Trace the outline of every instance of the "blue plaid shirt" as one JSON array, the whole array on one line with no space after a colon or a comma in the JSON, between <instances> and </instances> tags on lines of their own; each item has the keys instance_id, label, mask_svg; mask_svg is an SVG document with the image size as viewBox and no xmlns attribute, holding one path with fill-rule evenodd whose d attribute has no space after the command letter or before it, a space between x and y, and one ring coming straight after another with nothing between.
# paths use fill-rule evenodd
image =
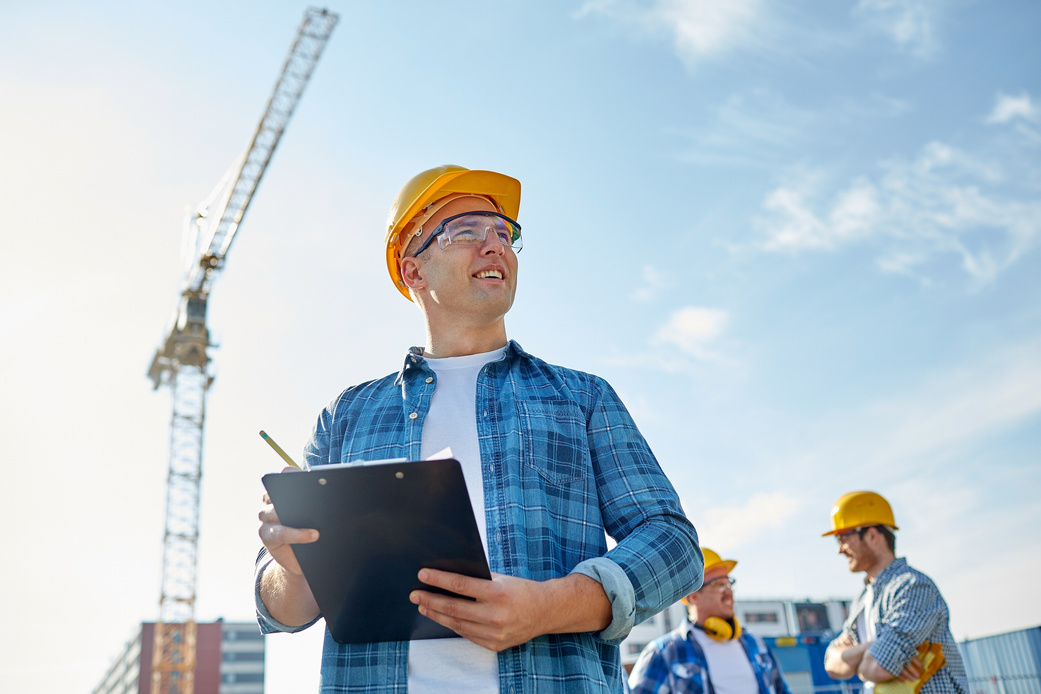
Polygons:
<instances>
[{"instance_id":1,"label":"blue plaid shirt","mask_svg":"<svg viewBox=\"0 0 1041 694\"><path fill-rule=\"evenodd\" d=\"M484 485L489 563L493 572L541 581L579 572L601 582L612 604L612 621L602 633L548 634L498 654L500 691L504 694L547 692L621 692L623 679L618 645L635 625L701 586L703 562L695 530L682 511L678 497L619 398L604 379L548 364L524 352L516 342L509 342L503 358L485 365L477 378L476 415ZM400 373L344 390L321 414L305 451L308 466L399 457L419 459L422 429L436 385L436 376L424 361L421 348L411 348ZM406 692L409 642L338 644L326 630L322 667L321 692ZM299 631L273 620L256 593L256 604L262 632ZM271 560L264 550L257 559L256 581ZM608 552L604 531L618 543Z\"/></svg>"},{"instance_id":2,"label":"blue plaid shirt","mask_svg":"<svg viewBox=\"0 0 1041 694\"><path fill-rule=\"evenodd\" d=\"M715 694L709 665L703 650L693 635L693 626L688 620L678 628L654 641L643 650L631 673L629 680L632 694ZM760 694L791 694L774 656L762 639L746 631L742 631L738 641L745 652L753 669Z\"/></svg>"},{"instance_id":3,"label":"blue plaid shirt","mask_svg":"<svg viewBox=\"0 0 1041 694\"><path fill-rule=\"evenodd\" d=\"M842 630L855 644L860 642L856 621L870 609L875 623L876 635L869 652L882 668L897 675L916 654L918 647L925 641L942 644L946 664L922 686L920 694L969 694L967 675L960 654L949 628L949 609L937 587L928 576L908 566L905 558L897 558L878 575L872 586L874 595L870 605L866 604L867 585L862 591L851 607L849 615Z\"/></svg>"}]
</instances>

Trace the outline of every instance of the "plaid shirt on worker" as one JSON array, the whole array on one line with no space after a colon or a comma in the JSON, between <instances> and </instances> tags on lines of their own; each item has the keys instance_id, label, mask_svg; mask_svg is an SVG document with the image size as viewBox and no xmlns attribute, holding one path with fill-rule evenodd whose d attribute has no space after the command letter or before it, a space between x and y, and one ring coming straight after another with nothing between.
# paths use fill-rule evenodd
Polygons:
<instances>
[{"instance_id":1,"label":"plaid shirt on worker","mask_svg":"<svg viewBox=\"0 0 1041 694\"><path fill-rule=\"evenodd\" d=\"M856 621L869 610L875 623L876 636L869 650L870 655L888 672L898 675L916 654L918 647L925 641L942 644L946 664L921 687L920 694L969 694L967 675L958 649L949 627L949 609L937 587L928 576L910 567L904 558L897 558L878 575L872 585L873 598L870 605L866 604L868 593L866 585L851 607L842 631L856 643L860 642Z\"/></svg>"},{"instance_id":2,"label":"plaid shirt on worker","mask_svg":"<svg viewBox=\"0 0 1041 694\"><path fill-rule=\"evenodd\" d=\"M476 414L484 484L489 560L491 571L541 581L579 572L600 581L612 603L612 622L602 633L548 634L498 654L500 691L504 694L555 692L621 692L623 683L618 645L634 626L700 586L703 564L696 532L682 511L679 499L621 401L605 381L589 374L550 365L526 353L511 340L502 359L485 364L477 379ZM344 390L321 414L305 452L308 466L399 457L419 459L422 428L436 385L436 375L423 360L421 348L411 348L400 373ZM326 632L322 666L322 692L406 692L409 642L339 644ZM258 619L264 633L301 630L274 621L256 594ZM257 561L256 582L271 559L263 550ZM618 541L608 552L604 531Z\"/></svg>"},{"instance_id":3,"label":"plaid shirt on worker","mask_svg":"<svg viewBox=\"0 0 1041 694\"><path fill-rule=\"evenodd\" d=\"M643 650L630 676L631 694L715 694L710 667L703 649L694 636L693 626L688 620L678 628L654 641ZM782 675L779 665L763 639L743 630L737 640L747 656L755 677L760 694L791 694L789 688Z\"/></svg>"}]
</instances>

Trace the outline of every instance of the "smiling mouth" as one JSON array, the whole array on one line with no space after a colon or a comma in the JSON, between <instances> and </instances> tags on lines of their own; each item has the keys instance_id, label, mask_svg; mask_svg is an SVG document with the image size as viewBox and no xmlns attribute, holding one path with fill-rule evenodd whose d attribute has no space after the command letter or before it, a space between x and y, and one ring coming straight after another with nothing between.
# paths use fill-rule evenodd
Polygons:
<instances>
[{"instance_id":1,"label":"smiling mouth","mask_svg":"<svg viewBox=\"0 0 1041 694\"><path fill-rule=\"evenodd\" d=\"M492 278L502 280L503 276L501 272L497 270L486 270L476 273L475 276L476 278L481 279Z\"/></svg>"}]
</instances>

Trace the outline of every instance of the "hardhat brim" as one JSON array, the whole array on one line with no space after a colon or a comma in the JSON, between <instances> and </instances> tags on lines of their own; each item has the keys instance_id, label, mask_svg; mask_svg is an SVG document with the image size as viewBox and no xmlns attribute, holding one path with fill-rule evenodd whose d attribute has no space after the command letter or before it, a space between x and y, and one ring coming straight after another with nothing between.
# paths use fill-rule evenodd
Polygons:
<instances>
[{"instance_id":1,"label":"hardhat brim","mask_svg":"<svg viewBox=\"0 0 1041 694\"><path fill-rule=\"evenodd\" d=\"M883 525L894 531L899 530L899 526L876 523L869 523L860 525L841 528L831 530L822 534L821 537L831 536L865 527L872 527L878 525Z\"/></svg>"},{"instance_id":2,"label":"hardhat brim","mask_svg":"<svg viewBox=\"0 0 1041 694\"><path fill-rule=\"evenodd\" d=\"M725 560L721 559L720 561L704 567L705 574L706 573L720 567L725 568L726 573L729 574L736 566L738 562L735 560Z\"/></svg>"}]
</instances>

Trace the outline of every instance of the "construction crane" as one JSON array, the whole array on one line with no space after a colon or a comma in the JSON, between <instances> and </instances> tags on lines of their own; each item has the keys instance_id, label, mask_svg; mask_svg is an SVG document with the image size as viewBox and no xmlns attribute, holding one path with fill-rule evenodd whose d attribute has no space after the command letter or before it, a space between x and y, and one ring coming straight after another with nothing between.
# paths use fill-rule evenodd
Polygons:
<instances>
[{"instance_id":1,"label":"construction crane","mask_svg":"<svg viewBox=\"0 0 1041 694\"><path fill-rule=\"evenodd\" d=\"M196 629L195 614L199 506L206 396L214 379L209 370L209 332L206 319L208 297L255 192L339 16L322 9L308 9L253 139L207 199L186 219L185 278L176 309L147 372L154 389L169 385L172 402L159 618L154 627L151 694L194 694Z\"/></svg>"}]
</instances>

